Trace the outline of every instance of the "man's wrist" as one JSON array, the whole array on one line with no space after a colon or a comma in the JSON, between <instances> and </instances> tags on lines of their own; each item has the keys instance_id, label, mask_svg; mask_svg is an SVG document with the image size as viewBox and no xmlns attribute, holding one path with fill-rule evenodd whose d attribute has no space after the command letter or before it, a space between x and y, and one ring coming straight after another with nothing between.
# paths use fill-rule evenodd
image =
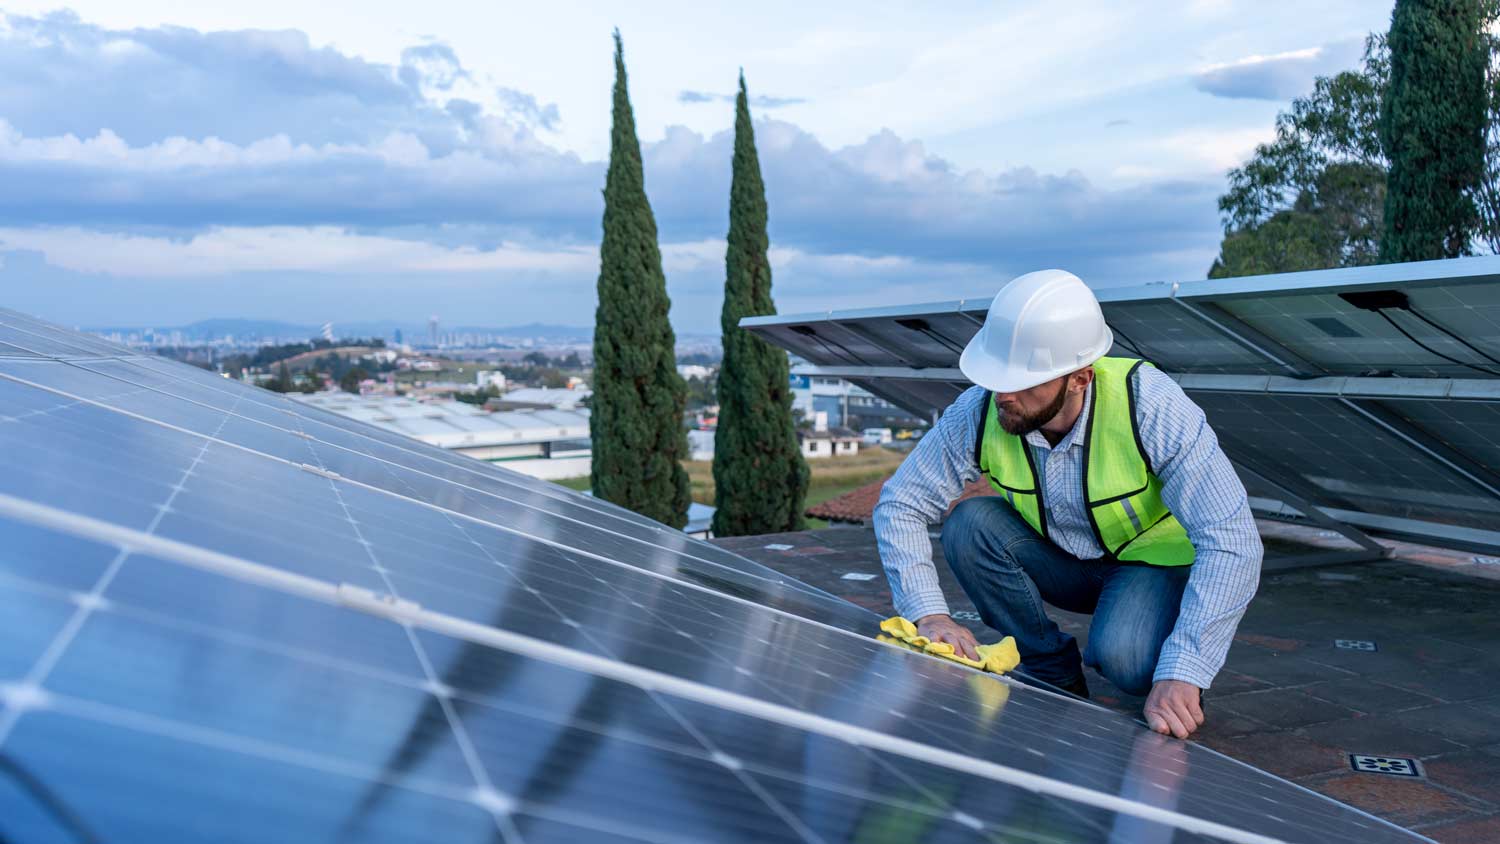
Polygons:
<instances>
[{"instance_id":1,"label":"man's wrist","mask_svg":"<svg viewBox=\"0 0 1500 844\"><path fill-rule=\"evenodd\" d=\"M935 620L942 619L952 621L950 614L946 612L929 613L915 620L918 625Z\"/></svg>"}]
</instances>

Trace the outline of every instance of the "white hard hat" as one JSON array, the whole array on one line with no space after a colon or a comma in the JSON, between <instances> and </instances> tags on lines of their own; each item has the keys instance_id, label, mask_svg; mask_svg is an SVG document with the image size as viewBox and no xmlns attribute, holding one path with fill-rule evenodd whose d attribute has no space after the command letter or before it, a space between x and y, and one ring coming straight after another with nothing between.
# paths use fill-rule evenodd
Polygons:
<instances>
[{"instance_id":1,"label":"white hard hat","mask_svg":"<svg viewBox=\"0 0 1500 844\"><path fill-rule=\"evenodd\" d=\"M959 363L961 371L974 383L994 392L1010 393L1025 390L1083 368L1104 356L1113 345L1113 337L1092 290L1080 279L1067 271L1052 269L1029 273L1013 279L995 296L983 325L964 350Z\"/></svg>"}]
</instances>

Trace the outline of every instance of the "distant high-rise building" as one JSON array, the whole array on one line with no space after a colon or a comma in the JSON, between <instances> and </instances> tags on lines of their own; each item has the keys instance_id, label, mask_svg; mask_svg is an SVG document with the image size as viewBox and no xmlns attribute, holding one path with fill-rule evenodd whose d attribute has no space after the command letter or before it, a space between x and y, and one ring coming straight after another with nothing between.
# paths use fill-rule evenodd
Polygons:
<instances>
[{"instance_id":1,"label":"distant high-rise building","mask_svg":"<svg viewBox=\"0 0 1500 844\"><path fill-rule=\"evenodd\" d=\"M399 347L399 346L403 345L403 333L400 328L395 329L393 334L394 344Z\"/></svg>"},{"instance_id":2,"label":"distant high-rise building","mask_svg":"<svg viewBox=\"0 0 1500 844\"><path fill-rule=\"evenodd\" d=\"M321 338L331 343L334 341L334 337L333 324L330 322L325 322L321 328Z\"/></svg>"},{"instance_id":3,"label":"distant high-rise building","mask_svg":"<svg viewBox=\"0 0 1500 844\"><path fill-rule=\"evenodd\" d=\"M434 315L429 318L429 327L430 341L431 345L435 346L439 345L439 320L438 316Z\"/></svg>"}]
</instances>

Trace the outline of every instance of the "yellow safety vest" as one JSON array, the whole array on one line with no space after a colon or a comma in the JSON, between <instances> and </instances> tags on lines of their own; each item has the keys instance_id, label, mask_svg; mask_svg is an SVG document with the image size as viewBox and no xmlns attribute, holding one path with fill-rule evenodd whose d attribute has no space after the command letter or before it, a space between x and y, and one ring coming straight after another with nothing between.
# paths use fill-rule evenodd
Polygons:
<instances>
[{"instance_id":1,"label":"yellow safety vest","mask_svg":"<svg viewBox=\"0 0 1500 844\"><path fill-rule=\"evenodd\" d=\"M1106 357L1094 362L1093 394L1088 413L1083 461L1083 495L1095 537L1107 561L1169 566L1191 565L1195 552L1185 529L1160 498L1161 481L1153 474L1138 431L1133 373L1146 361ZM1046 510L1032 454L1023 437L1006 433L995 418L994 394L987 393L976 444L976 457L980 469L992 485L1038 534L1047 537Z\"/></svg>"}]
</instances>

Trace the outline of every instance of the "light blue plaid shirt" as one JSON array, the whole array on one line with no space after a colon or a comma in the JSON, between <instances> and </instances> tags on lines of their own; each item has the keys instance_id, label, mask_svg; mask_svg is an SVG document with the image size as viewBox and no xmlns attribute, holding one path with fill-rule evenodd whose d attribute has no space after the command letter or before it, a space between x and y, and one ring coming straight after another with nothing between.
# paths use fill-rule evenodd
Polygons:
<instances>
[{"instance_id":1,"label":"light blue plaid shirt","mask_svg":"<svg viewBox=\"0 0 1500 844\"><path fill-rule=\"evenodd\" d=\"M1171 378L1152 367L1141 367L1136 374L1138 425L1143 446L1162 485L1162 500L1185 527L1196 552L1175 628L1162 649L1153 680L1178 679L1206 689L1223 664L1237 626L1258 585L1263 550L1245 490L1202 412ZM898 613L912 620L949 610L936 576L928 525L939 522L953 500L980 474L975 458L976 435L986 392L975 386L960 395L885 485L873 516L880 552ZM1038 431L1027 435L1044 493L1049 539L1081 560L1103 557L1084 506L1081 477L1083 450L1092 387L1086 392L1084 408L1072 430L1053 448Z\"/></svg>"}]
</instances>

